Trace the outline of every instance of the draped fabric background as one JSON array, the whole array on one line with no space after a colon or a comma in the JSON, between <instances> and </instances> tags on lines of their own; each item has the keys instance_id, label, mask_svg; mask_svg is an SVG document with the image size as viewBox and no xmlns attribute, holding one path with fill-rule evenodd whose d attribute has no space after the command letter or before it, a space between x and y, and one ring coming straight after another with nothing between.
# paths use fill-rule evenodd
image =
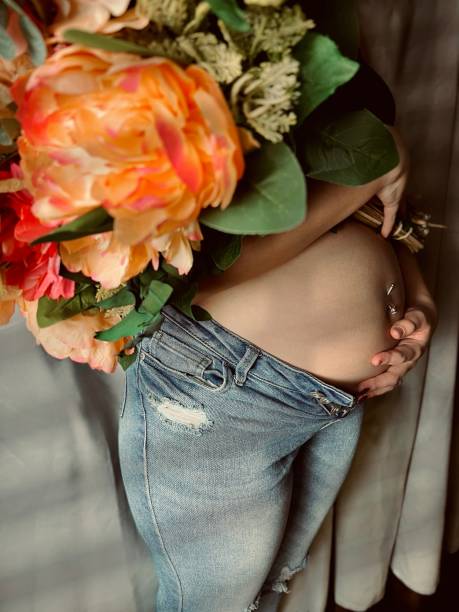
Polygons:
<instances>
[{"instance_id":1,"label":"draped fabric background","mask_svg":"<svg viewBox=\"0 0 459 612\"><path fill-rule=\"evenodd\" d=\"M361 441L351 470L332 512L315 541L308 572L295 576L291 594L283 597L281 612L322 612L325 606L332 545L335 552L335 602L350 610L365 610L383 597L389 567L411 589L422 594L434 593L438 580L443 538L450 553L459 550L459 442L456 427L455 442L451 447L458 335L459 293L457 278L459 266L459 149L458 94L459 48L459 3L455 0L360 0L361 22L371 63L386 80L394 93L398 109L398 122L411 154L412 171L408 192L414 195L419 207L430 212L436 222L447 224L448 230L433 230L420 259L428 283L435 296L440 320L429 351L398 390L368 403ZM445 533L445 508L450 477L450 497L447 528Z\"/></svg>"},{"instance_id":2,"label":"draped fabric background","mask_svg":"<svg viewBox=\"0 0 459 612\"><path fill-rule=\"evenodd\" d=\"M412 155L411 192L420 196L419 205L433 212L434 220L448 224L448 231L433 233L421 261L439 307L440 322L429 352L398 391L368 403L364 432L352 469L340 495L316 539L306 571L296 575L281 603L282 612L323 612L327 596L332 546L335 550L335 599L342 607L363 611L382 596L389 567L411 588L425 595L434 591L437 581L443 534L449 551L459 550L459 433L450 453L457 349L459 304L457 274L459 259L459 126L457 122L457 86L459 62L459 5L456 0L361 0L362 17L372 63L390 84L397 98L400 124ZM36 345L17 314L7 327L0 328L0 610L6 612L152 612L156 583L152 565L132 522L121 483L117 453L117 422L122 396L123 372L110 376L90 371L86 366L51 359ZM444 522L449 465L451 469L448 523Z\"/></svg>"}]
</instances>

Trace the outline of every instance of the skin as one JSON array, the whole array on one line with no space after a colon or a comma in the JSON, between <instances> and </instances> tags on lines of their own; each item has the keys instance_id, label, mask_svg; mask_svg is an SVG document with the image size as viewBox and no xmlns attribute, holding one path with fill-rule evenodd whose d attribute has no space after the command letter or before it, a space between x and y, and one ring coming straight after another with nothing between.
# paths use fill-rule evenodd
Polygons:
<instances>
[{"instance_id":1,"label":"skin","mask_svg":"<svg viewBox=\"0 0 459 612\"><path fill-rule=\"evenodd\" d=\"M252 316L245 329L241 324L241 318L230 319L228 303L244 302L244 291L250 291L251 299L262 296L281 279L289 275L295 277L290 271L302 252L315 242L314 249L320 253L320 244L331 228L349 217L375 194L384 205L384 222L380 233L383 238L389 236L402 201L408 172L408 157L401 138L395 128L390 128L398 149L400 160L399 165L387 174L372 182L358 187L349 187L314 181L308 181L309 190L308 213L306 220L299 226L290 231L265 237L249 236L244 238L241 255L234 265L220 277L209 279L203 283L194 301L217 313L216 319L233 331L256 343L257 338L249 337L257 317ZM398 385L406 372L413 367L425 350L435 326L436 316L435 306L420 273L416 260L406 248L396 244L396 251L406 290L406 300L400 298L398 305L405 308L403 316L390 329L386 338L374 343L374 348L384 343L386 350L374 354L370 361L366 378L358 384L352 380L352 372L347 372L344 380L334 379L332 362L334 353L331 346L327 356L327 342L330 338L324 329L324 341L315 338L316 346L321 347L323 361L314 364L316 374L331 382L348 383L347 388L360 394L360 399L370 398L390 391ZM292 363L291 354L282 355L277 348L283 348L273 340L274 346L273 354ZM380 287L386 286L395 270L393 262L388 268L389 275L384 279L380 277ZM276 269L288 264L285 275L275 277ZM236 287L251 279L250 289ZM397 339L395 327L403 329L403 337ZM361 285L355 282L351 292L361 290ZM299 363L300 367L314 371L307 363ZM363 354L368 354L370 345L362 346ZM354 355L360 354L358 347L354 345ZM328 378L325 363L331 367ZM259 343L268 352L271 347ZM270 335L265 333L264 340L270 340ZM259 299L257 309L264 302ZM261 320L261 329L267 324ZM335 331L330 324L331 335ZM312 310L305 319L311 318ZM237 288L229 293L229 288ZM252 315L246 314L245 320ZM374 368L374 375L369 374Z\"/></svg>"},{"instance_id":2,"label":"skin","mask_svg":"<svg viewBox=\"0 0 459 612\"><path fill-rule=\"evenodd\" d=\"M390 332L391 336L398 341L397 345L391 350L379 352L372 357L371 362L374 367L387 366L386 371L361 382L358 391L362 400L381 395L391 391L402 382L403 376L414 367L426 350L437 324L438 316L435 304L422 276L415 256L403 245L398 244L396 248L403 275L405 280L406 302L408 306L405 311L404 316L391 327Z\"/></svg>"}]
</instances>

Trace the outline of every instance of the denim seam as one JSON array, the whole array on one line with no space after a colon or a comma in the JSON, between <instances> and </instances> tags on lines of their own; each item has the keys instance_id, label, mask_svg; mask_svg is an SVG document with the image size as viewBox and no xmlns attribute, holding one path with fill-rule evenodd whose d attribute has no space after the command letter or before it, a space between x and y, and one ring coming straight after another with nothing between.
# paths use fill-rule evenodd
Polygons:
<instances>
[{"instance_id":1,"label":"denim seam","mask_svg":"<svg viewBox=\"0 0 459 612\"><path fill-rule=\"evenodd\" d=\"M121 410L119 418L123 418L125 410L127 399L127 374L125 373L124 383L123 400L122 398Z\"/></svg>"},{"instance_id":2,"label":"denim seam","mask_svg":"<svg viewBox=\"0 0 459 612\"><path fill-rule=\"evenodd\" d=\"M147 498L153 525L156 532L161 543L162 549L175 576L178 584L180 595L180 602L178 612L182 612L183 608L183 590L178 573L166 548L159 527L156 515L154 510L150 492L150 484L147 465L147 417L142 393L140 393L144 422L144 433L143 454L145 493ZM136 379L137 388L140 389L139 372L139 362L137 362Z\"/></svg>"},{"instance_id":3,"label":"denim seam","mask_svg":"<svg viewBox=\"0 0 459 612\"><path fill-rule=\"evenodd\" d=\"M317 384L327 389L332 392L337 393L341 398L347 402L354 402L355 398L352 394L341 391L340 389L321 380L305 370L300 369L285 362L268 353L258 346L242 338L213 319L212 323L216 325L226 332L237 337L242 342L247 346L250 346L259 351L261 355L273 360L295 373L300 374L310 379ZM177 321L165 313L161 313L169 320L209 350L234 367L238 365L222 355L217 351L184 327ZM268 384L272 384L271 382L259 377L250 371L247 376L251 375ZM293 390L292 388L282 387L278 388Z\"/></svg>"}]
</instances>

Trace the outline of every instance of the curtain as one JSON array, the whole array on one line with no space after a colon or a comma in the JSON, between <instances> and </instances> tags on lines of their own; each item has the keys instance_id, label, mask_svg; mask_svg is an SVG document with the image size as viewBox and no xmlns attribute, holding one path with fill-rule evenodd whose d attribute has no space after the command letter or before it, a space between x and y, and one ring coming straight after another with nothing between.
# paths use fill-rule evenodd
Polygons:
<instances>
[{"instance_id":1,"label":"curtain","mask_svg":"<svg viewBox=\"0 0 459 612\"><path fill-rule=\"evenodd\" d=\"M419 261L439 309L439 323L429 350L396 391L367 402L363 433L351 470L332 511L316 539L307 571L294 577L290 595L283 595L281 612L324 612L333 546L334 552L334 596L337 604L351 610L366 610L383 597L389 567L407 587L421 594L433 594L438 583L443 541L450 552L459 550L459 443L457 427L452 445L458 333L459 297L457 274L459 267L459 126L458 122L459 4L454 0L360 0L361 23L370 62L390 86L396 97L398 124L410 151L412 168L408 190L418 207L432 214L432 221L447 224L447 230L432 230ZM448 524L445 530L445 512L449 484Z\"/></svg>"}]
</instances>

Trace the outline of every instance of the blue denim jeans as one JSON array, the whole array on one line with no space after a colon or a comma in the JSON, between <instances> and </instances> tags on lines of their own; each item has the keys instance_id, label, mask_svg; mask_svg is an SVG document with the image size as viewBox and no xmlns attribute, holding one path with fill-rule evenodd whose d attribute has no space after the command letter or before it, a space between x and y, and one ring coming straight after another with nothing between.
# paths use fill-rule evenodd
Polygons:
<instances>
[{"instance_id":1,"label":"blue denim jeans","mask_svg":"<svg viewBox=\"0 0 459 612\"><path fill-rule=\"evenodd\" d=\"M122 476L134 521L150 552L158 582L154 612L246 612L265 609L263 602L277 610L277 601L287 589L287 579L305 567L310 544L334 501L351 463L361 429L362 407L353 395L271 355L212 320L196 322L168 304L162 310L163 319L158 330L140 341L137 361L127 370L125 395L120 413L119 448Z\"/></svg>"}]
</instances>

